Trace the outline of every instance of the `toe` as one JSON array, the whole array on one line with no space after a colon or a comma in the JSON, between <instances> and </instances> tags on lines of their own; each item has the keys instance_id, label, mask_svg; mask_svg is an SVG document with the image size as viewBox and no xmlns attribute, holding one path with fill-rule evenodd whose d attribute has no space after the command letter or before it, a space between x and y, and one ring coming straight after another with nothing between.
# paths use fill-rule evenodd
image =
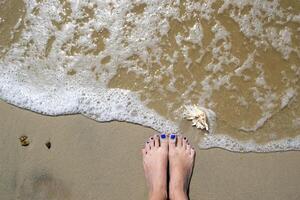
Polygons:
<instances>
[{"instance_id":1,"label":"toe","mask_svg":"<svg viewBox=\"0 0 300 200\"><path fill-rule=\"evenodd\" d=\"M176 137L177 139L176 134L170 134L169 137L169 145L171 146L175 146L176 144Z\"/></svg>"},{"instance_id":2,"label":"toe","mask_svg":"<svg viewBox=\"0 0 300 200\"><path fill-rule=\"evenodd\" d=\"M186 149L186 153L189 155L191 155L192 146L191 148L190 144L187 144Z\"/></svg>"},{"instance_id":3,"label":"toe","mask_svg":"<svg viewBox=\"0 0 300 200\"><path fill-rule=\"evenodd\" d=\"M157 149L160 145L159 135L155 135L154 138L154 145Z\"/></svg>"},{"instance_id":4,"label":"toe","mask_svg":"<svg viewBox=\"0 0 300 200\"><path fill-rule=\"evenodd\" d=\"M192 146L190 155L194 158L196 153L194 148Z\"/></svg>"},{"instance_id":5,"label":"toe","mask_svg":"<svg viewBox=\"0 0 300 200\"><path fill-rule=\"evenodd\" d=\"M143 147L142 152L143 158L147 153L145 147L144 149Z\"/></svg>"},{"instance_id":6,"label":"toe","mask_svg":"<svg viewBox=\"0 0 300 200\"><path fill-rule=\"evenodd\" d=\"M151 148L154 148L154 142L155 144L154 139L154 137L152 137L154 136L150 137L149 142Z\"/></svg>"},{"instance_id":7,"label":"toe","mask_svg":"<svg viewBox=\"0 0 300 200\"><path fill-rule=\"evenodd\" d=\"M150 142L148 140L145 145L145 149L147 153L148 152L151 150Z\"/></svg>"},{"instance_id":8,"label":"toe","mask_svg":"<svg viewBox=\"0 0 300 200\"><path fill-rule=\"evenodd\" d=\"M169 147L174 148L176 143L176 134L170 134L169 139Z\"/></svg>"},{"instance_id":9,"label":"toe","mask_svg":"<svg viewBox=\"0 0 300 200\"><path fill-rule=\"evenodd\" d=\"M186 148L187 150L188 141L186 137L183 137L182 144L185 150Z\"/></svg>"},{"instance_id":10,"label":"toe","mask_svg":"<svg viewBox=\"0 0 300 200\"><path fill-rule=\"evenodd\" d=\"M161 147L166 148L168 147L168 143L167 136L166 134L161 134L160 137L160 143Z\"/></svg>"},{"instance_id":11,"label":"toe","mask_svg":"<svg viewBox=\"0 0 300 200\"><path fill-rule=\"evenodd\" d=\"M191 151L191 147L190 144L188 144L186 145L186 149L189 153Z\"/></svg>"}]
</instances>

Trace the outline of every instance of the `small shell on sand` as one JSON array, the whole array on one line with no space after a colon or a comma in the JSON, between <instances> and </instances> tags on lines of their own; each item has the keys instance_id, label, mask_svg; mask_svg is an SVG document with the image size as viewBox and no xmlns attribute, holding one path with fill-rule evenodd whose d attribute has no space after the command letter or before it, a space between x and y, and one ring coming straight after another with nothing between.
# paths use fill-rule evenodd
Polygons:
<instances>
[{"instance_id":1,"label":"small shell on sand","mask_svg":"<svg viewBox=\"0 0 300 200\"><path fill-rule=\"evenodd\" d=\"M206 114L202 109L195 105L187 105L189 106L184 106L185 108L185 110L183 114L185 119L193 121L192 122L192 126L196 126L199 129L205 129L207 132L209 128L207 122L207 118Z\"/></svg>"},{"instance_id":2,"label":"small shell on sand","mask_svg":"<svg viewBox=\"0 0 300 200\"><path fill-rule=\"evenodd\" d=\"M19 137L20 142L22 146L27 146L31 143L27 140L29 138L25 135L23 135Z\"/></svg>"}]
</instances>

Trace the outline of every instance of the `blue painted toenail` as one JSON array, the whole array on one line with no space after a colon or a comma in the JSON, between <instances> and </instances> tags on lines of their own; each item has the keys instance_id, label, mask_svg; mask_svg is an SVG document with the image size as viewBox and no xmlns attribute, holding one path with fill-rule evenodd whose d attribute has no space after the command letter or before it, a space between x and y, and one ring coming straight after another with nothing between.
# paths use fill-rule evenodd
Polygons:
<instances>
[{"instance_id":1,"label":"blue painted toenail","mask_svg":"<svg viewBox=\"0 0 300 200\"><path fill-rule=\"evenodd\" d=\"M171 139L175 139L176 135L175 134L171 134L170 137Z\"/></svg>"},{"instance_id":2,"label":"blue painted toenail","mask_svg":"<svg viewBox=\"0 0 300 200\"><path fill-rule=\"evenodd\" d=\"M166 134L161 134L161 138L164 139L166 138Z\"/></svg>"}]
</instances>

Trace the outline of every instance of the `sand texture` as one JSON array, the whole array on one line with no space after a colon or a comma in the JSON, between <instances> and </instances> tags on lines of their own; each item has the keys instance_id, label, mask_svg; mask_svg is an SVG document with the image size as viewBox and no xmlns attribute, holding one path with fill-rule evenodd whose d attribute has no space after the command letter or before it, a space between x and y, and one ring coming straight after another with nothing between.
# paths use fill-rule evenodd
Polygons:
<instances>
[{"instance_id":1,"label":"sand texture","mask_svg":"<svg viewBox=\"0 0 300 200\"><path fill-rule=\"evenodd\" d=\"M80 200L115 200L141 200L147 198L147 190L143 174L140 150L145 139L155 132L153 130L136 125L118 122L106 123L99 123L78 115L57 117L44 116L20 109L0 101L0 200L20 199L29 200L65 199ZM192 180L190 193L191 199L222 200L300 200L300 152L292 152L260 154L250 153L245 154L233 153L218 149L197 150L196 164ZM30 145L22 146L18 138L25 134ZM190 140L194 143L195 136L189 135Z\"/></svg>"}]
</instances>

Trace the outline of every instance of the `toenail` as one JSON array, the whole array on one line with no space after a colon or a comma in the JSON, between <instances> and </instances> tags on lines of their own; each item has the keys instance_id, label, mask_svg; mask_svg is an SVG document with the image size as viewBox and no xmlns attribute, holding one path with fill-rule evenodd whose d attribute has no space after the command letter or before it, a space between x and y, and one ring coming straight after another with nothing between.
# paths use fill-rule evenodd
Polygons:
<instances>
[{"instance_id":1,"label":"toenail","mask_svg":"<svg viewBox=\"0 0 300 200\"><path fill-rule=\"evenodd\" d=\"M152 140L153 140L153 137L149 138Z\"/></svg>"},{"instance_id":2,"label":"toenail","mask_svg":"<svg viewBox=\"0 0 300 200\"><path fill-rule=\"evenodd\" d=\"M161 138L164 139L166 138L166 134L161 134Z\"/></svg>"},{"instance_id":3,"label":"toenail","mask_svg":"<svg viewBox=\"0 0 300 200\"><path fill-rule=\"evenodd\" d=\"M170 137L173 141L174 140L176 136L175 134L171 134Z\"/></svg>"},{"instance_id":4,"label":"toenail","mask_svg":"<svg viewBox=\"0 0 300 200\"><path fill-rule=\"evenodd\" d=\"M186 140L188 138L185 137L182 139Z\"/></svg>"},{"instance_id":5,"label":"toenail","mask_svg":"<svg viewBox=\"0 0 300 200\"><path fill-rule=\"evenodd\" d=\"M145 142L148 143L149 143L149 141Z\"/></svg>"}]
</instances>

